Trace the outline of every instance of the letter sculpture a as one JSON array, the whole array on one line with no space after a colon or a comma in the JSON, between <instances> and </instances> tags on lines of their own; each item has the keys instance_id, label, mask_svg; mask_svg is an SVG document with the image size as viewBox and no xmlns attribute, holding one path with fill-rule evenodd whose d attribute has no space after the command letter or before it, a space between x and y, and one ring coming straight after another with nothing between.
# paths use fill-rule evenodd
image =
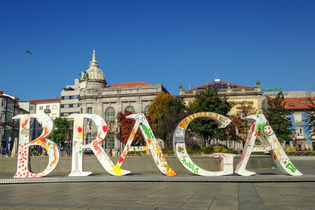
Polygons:
<instances>
[{"instance_id":1,"label":"letter sculpture a","mask_svg":"<svg viewBox=\"0 0 315 210\"><path fill-rule=\"evenodd\" d=\"M244 118L253 121L245 145L243 152L237 165L235 169L235 173L244 176L250 176L255 174L255 172L252 172L245 169L248 162L250 156L254 149L253 147L258 134L262 138L267 148L269 148L276 166L284 173L289 174L293 176L298 176L303 175L293 165L280 144L273 130L263 114L259 114L257 115L252 115Z\"/></svg>"},{"instance_id":2,"label":"letter sculpture a","mask_svg":"<svg viewBox=\"0 0 315 210\"><path fill-rule=\"evenodd\" d=\"M150 151L156 165L162 173L168 176L176 176L177 174L176 172L172 170L172 169L167 162L158 143L144 114L132 114L128 116L127 117L127 118L131 118L136 120L135 124L129 137L126 143L126 145L116 165L119 168L125 159L128 152L131 151L141 151L148 150ZM140 128L140 130L145 140L147 146L141 147L132 147L131 144L137 132L138 128Z\"/></svg>"}]
</instances>

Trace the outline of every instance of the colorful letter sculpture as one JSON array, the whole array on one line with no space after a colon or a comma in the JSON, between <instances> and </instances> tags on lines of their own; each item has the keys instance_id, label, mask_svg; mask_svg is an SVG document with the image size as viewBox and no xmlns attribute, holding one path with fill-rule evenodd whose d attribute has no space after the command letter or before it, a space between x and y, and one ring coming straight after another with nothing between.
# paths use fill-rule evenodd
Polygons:
<instances>
[{"instance_id":1,"label":"colorful letter sculpture","mask_svg":"<svg viewBox=\"0 0 315 210\"><path fill-rule=\"evenodd\" d=\"M130 171L124 170L119 167L116 167L101 146L100 143L105 137L107 133L107 126L105 121L100 116L93 114L73 114L68 116L68 119L74 119L73 138L72 157L73 155L72 164L72 168L71 172L68 176L88 176L93 172L83 172L83 149L90 148L93 152L105 170L109 173L116 176L123 175L130 173ZM91 120L96 124L97 130L97 137L94 141L87 145L83 145L84 127L84 118Z\"/></svg>"},{"instance_id":2,"label":"colorful letter sculpture","mask_svg":"<svg viewBox=\"0 0 315 210\"><path fill-rule=\"evenodd\" d=\"M177 174L171 169L166 160L157 142L149 124L144 114L133 114L126 117L128 118L132 118L136 120L135 124L129 137L125 147L118 162L116 166L118 168L120 168L120 166L123 162L129 150L130 151L141 151L149 149L156 165L162 173L168 176L176 176ZM140 147L132 147L131 144L136 134L139 127L147 145L148 146Z\"/></svg>"},{"instance_id":3,"label":"colorful letter sculpture","mask_svg":"<svg viewBox=\"0 0 315 210\"><path fill-rule=\"evenodd\" d=\"M47 115L41 114L43 115L33 114L29 114L25 115L18 115L12 118L20 120L20 128L19 139L17 171L14 177L17 178L30 178L41 177L47 175L53 171L57 166L59 162L60 153L59 148L56 143L46 138L46 136L49 136L52 132L54 128L54 124L51 118ZM47 150L49 157L48 165L45 170L39 173L34 173L31 169L31 165L30 146L36 146L34 145L40 146ZM36 139L30 142L30 122L31 118L35 118L39 120L42 124L43 131L41 135Z\"/></svg>"},{"instance_id":4,"label":"colorful letter sculpture","mask_svg":"<svg viewBox=\"0 0 315 210\"><path fill-rule=\"evenodd\" d=\"M176 156L184 167L191 172L198 175L207 176L217 176L228 175L233 174L233 157L236 155L230 154L219 154L221 153L211 155L210 157L215 157L224 158L221 162L219 171L208 171L201 168L193 162L193 161L189 156L186 150L185 141L185 133L189 124L195 119L202 117L209 118L215 121L219 124L219 128L225 128L231 121L230 119L222 115L210 112L200 112L189 116L182 120L176 128L173 137L173 145L174 151Z\"/></svg>"},{"instance_id":5,"label":"colorful letter sculpture","mask_svg":"<svg viewBox=\"0 0 315 210\"><path fill-rule=\"evenodd\" d=\"M68 118L74 120L72 154L72 168L69 176L89 176L92 172L83 172L83 155L84 149L91 149L105 170L112 175L117 176L122 176L131 172L120 168L129 151L141 151L148 150L150 151L156 165L163 174L169 176L175 176L177 175L168 164L144 114L133 114L126 117L135 119L135 124L129 137L125 147L115 166L100 144L104 139L107 133L107 126L105 121L100 116L93 114L72 114ZM54 129L54 123L48 115L34 114L16 115L13 119L20 119L20 126L17 171L13 178L32 178L46 176L54 170L59 162L60 152L56 143L46 138L51 134ZM271 127L263 114L249 116L245 118L253 121L245 145L243 152L235 169L235 173L244 176L254 175L256 173L245 170L250 156L253 151L271 151L274 162L285 173L294 176L298 176L302 175L294 166L286 155ZM188 126L194 119L202 117L209 118L215 121L219 124L219 128L225 128L232 120L222 115L210 112L200 112L191 115L182 120L176 128L173 137L173 147L176 156L184 167L189 171L195 174L205 176L220 176L233 174L233 159L235 155L216 153L209 156L216 158L222 158L219 171L208 171L201 168L192 161L187 152L185 142L185 134ZM30 146L41 146L47 151L48 157L48 165L45 170L39 173L34 173L31 169L31 165ZM88 144L83 145L84 129L84 119L88 119L89 123L95 122L97 130L96 140ZM36 139L30 142L30 123L31 119L38 119L41 123L43 130L42 134ZM139 127L147 146L138 147L130 146L137 132ZM263 139L265 147L261 149L253 147L258 134Z\"/></svg>"},{"instance_id":6,"label":"colorful letter sculpture","mask_svg":"<svg viewBox=\"0 0 315 210\"><path fill-rule=\"evenodd\" d=\"M273 130L263 114L258 115L252 115L244 118L253 121L246 141L245 146L239 161L235 169L235 173L243 176L247 176L254 175L256 172L251 172L246 170L246 166L248 162L250 156L254 149L253 147L258 134L264 142L267 147L260 151L271 150L273 159L277 167L283 172L290 175L294 176L298 176L302 175L293 165L280 144ZM254 151L259 151L258 149Z\"/></svg>"}]
</instances>

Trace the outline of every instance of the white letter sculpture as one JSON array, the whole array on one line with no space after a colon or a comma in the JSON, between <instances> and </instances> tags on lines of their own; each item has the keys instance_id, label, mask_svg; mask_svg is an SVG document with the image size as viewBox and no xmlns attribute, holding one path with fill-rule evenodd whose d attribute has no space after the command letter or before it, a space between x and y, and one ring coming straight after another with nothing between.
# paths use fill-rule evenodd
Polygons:
<instances>
[{"instance_id":1,"label":"white letter sculpture","mask_svg":"<svg viewBox=\"0 0 315 210\"><path fill-rule=\"evenodd\" d=\"M73 138L72 161L72 168L71 172L68 176L88 176L93 172L83 172L83 149L90 148L93 152L105 170L112 175L124 175L130 173L130 171L124 170L116 167L101 146L100 143L105 137L107 133L107 126L105 121L100 116L93 114L71 114L67 119L74 119ZM94 121L96 125L98 134L95 140L89 144L85 145L82 144L84 135L84 117Z\"/></svg>"},{"instance_id":2,"label":"white letter sculpture","mask_svg":"<svg viewBox=\"0 0 315 210\"><path fill-rule=\"evenodd\" d=\"M133 114L126 117L128 118L132 118L136 120L135 124L129 137L125 147L117 164L116 167L119 168L123 162L129 150L130 151L141 151L149 149L156 165L162 173L168 176L176 176L177 174L171 168L168 164L157 142L149 124L144 114ZM141 132L145 139L147 146L141 147L132 147L131 144L137 132L138 127L140 127Z\"/></svg>"},{"instance_id":3,"label":"white letter sculpture","mask_svg":"<svg viewBox=\"0 0 315 210\"><path fill-rule=\"evenodd\" d=\"M255 174L255 172L247 171L246 166L248 162L250 156L253 151L260 151L271 150L273 159L277 167L283 172L290 175L294 176L298 176L302 175L293 165L280 144L273 130L263 114L259 114L257 115L252 115L244 118L253 121L245 145L244 149L237 165L235 169L235 173L244 176L250 176ZM262 150L254 150L253 146L255 145L255 141L259 133L264 142L267 148L265 148Z\"/></svg>"},{"instance_id":4,"label":"white letter sculpture","mask_svg":"<svg viewBox=\"0 0 315 210\"><path fill-rule=\"evenodd\" d=\"M116 165L114 165L101 146L99 142L103 141L107 133L107 126L105 121L100 116L93 114L72 114L67 118L74 119L73 136L72 163L72 169L69 176L89 176L92 172L83 172L83 149L91 148L103 167L107 172L115 176L122 176L131 172L120 168L129 151L141 151L149 149L156 165L162 173L168 176L175 176L177 175L168 164L157 142L149 124L144 114L133 114L126 117L135 119L136 121L125 147ZM14 117L13 119L20 119L20 126L17 171L14 178L32 178L46 176L54 170L59 162L60 152L56 143L45 138L51 134L54 128L54 123L48 115L40 114L22 114ZM279 168L284 172L293 176L298 176L302 175L293 165L285 153L272 129L263 114L259 114L246 117L245 119L249 119L253 121L246 142L243 152L235 169L235 173L244 176L254 175L256 173L245 170L250 156L253 151L263 151L270 150L274 161ZM233 174L233 154L224 154L218 153L210 155L210 157L217 157L222 159L219 171L209 171L202 169L193 162L186 151L185 140L185 133L189 124L195 119L201 117L209 118L215 121L220 125L219 128L225 128L232 120L222 115L210 112L200 112L191 115L182 120L176 128L173 137L173 147L176 156L184 167L191 172L198 175L207 176L219 176ZM46 169L39 173L32 172L30 158L30 145L40 146L47 150L49 157L48 165ZM83 145L84 127L84 117L94 121L97 128L97 136L95 140L87 145ZM30 122L31 118L37 118L42 124L43 132L38 138L30 142ZM136 134L139 127L144 138L147 146L139 147L132 147L131 144ZM265 148L261 149L253 148L257 135L260 135L265 144Z\"/></svg>"},{"instance_id":5,"label":"white letter sculpture","mask_svg":"<svg viewBox=\"0 0 315 210\"><path fill-rule=\"evenodd\" d=\"M29 178L42 177L47 175L53 171L57 166L59 162L59 148L56 143L46 138L46 136L49 136L52 132L54 128L54 123L51 118L47 115L43 114L29 114L25 115L21 114L12 118L20 120L20 128L19 139L17 171L13 178ZM49 157L48 165L45 170L39 173L34 173L31 169L31 165L30 146L34 145L40 146L47 150ZM40 120L42 124L43 131L41 135L36 139L30 142L30 118L36 118Z\"/></svg>"},{"instance_id":6,"label":"white letter sculpture","mask_svg":"<svg viewBox=\"0 0 315 210\"><path fill-rule=\"evenodd\" d=\"M194 119L202 117L209 118L215 121L220 125L219 128L224 128L232 121L226 117L216 113L208 112L200 112L191 115L182 120L176 128L173 137L173 145L174 151L176 156L184 167L191 172L198 175L207 176L217 176L228 175L233 174L233 157L236 155L230 154L221 154L219 153L211 155L210 157L216 157L223 158L220 165L220 170L214 172L205 170L196 165L189 156L186 150L185 141L185 133L188 126Z\"/></svg>"},{"instance_id":7,"label":"white letter sculpture","mask_svg":"<svg viewBox=\"0 0 315 210\"><path fill-rule=\"evenodd\" d=\"M158 144L144 115L142 114L136 114L130 115L126 118L134 118L136 121L125 147L116 165L113 164L111 160L107 155L99 143L105 138L107 131L107 126L104 120L100 117L96 115L92 114L72 114L67 118L74 119L73 142L73 149L72 170L69 176L88 176L93 172L84 172L82 167L83 165L83 149L90 148L94 153L98 159L105 170L112 175L117 176L123 176L131 172L120 168L126 156L129 151L140 151L148 149L150 150L156 164L160 171L166 175L171 176L177 175L169 166L166 161ZM94 121L97 127L98 133L97 137L92 143L85 145L82 144L84 134L84 130L83 123L84 117ZM142 133L148 146L142 147L130 147L139 126Z\"/></svg>"}]
</instances>

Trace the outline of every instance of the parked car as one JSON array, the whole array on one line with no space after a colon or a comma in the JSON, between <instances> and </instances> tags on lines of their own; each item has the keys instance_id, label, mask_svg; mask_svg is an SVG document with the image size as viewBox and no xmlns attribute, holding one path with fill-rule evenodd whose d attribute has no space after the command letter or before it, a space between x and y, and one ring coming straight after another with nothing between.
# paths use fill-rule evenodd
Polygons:
<instances>
[{"instance_id":1,"label":"parked car","mask_svg":"<svg viewBox=\"0 0 315 210\"><path fill-rule=\"evenodd\" d=\"M93 151L90 149L86 150L82 153L85 155L94 155Z\"/></svg>"}]
</instances>

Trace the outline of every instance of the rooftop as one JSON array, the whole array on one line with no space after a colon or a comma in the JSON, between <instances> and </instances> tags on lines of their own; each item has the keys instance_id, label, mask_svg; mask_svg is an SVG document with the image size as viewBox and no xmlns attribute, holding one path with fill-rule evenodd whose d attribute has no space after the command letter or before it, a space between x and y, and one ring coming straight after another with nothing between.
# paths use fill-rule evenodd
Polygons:
<instances>
[{"instance_id":1,"label":"rooftop","mask_svg":"<svg viewBox=\"0 0 315 210\"><path fill-rule=\"evenodd\" d=\"M59 102L62 100L58 98L54 98L56 99L43 99L35 100L31 100L30 103L50 103Z\"/></svg>"},{"instance_id":2,"label":"rooftop","mask_svg":"<svg viewBox=\"0 0 315 210\"><path fill-rule=\"evenodd\" d=\"M300 98L284 98L285 104L285 109L298 110L302 109L300 110L310 109L309 106L313 103L314 105L315 101L315 98L313 97L302 97Z\"/></svg>"},{"instance_id":3,"label":"rooftop","mask_svg":"<svg viewBox=\"0 0 315 210\"><path fill-rule=\"evenodd\" d=\"M113 85L109 86L109 88L120 87L129 87L136 86L140 85L145 86L151 85L150 84L143 82L127 82L125 83L117 83Z\"/></svg>"},{"instance_id":4,"label":"rooftop","mask_svg":"<svg viewBox=\"0 0 315 210\"><path fill-rule=\"evenodd\" d=\"M207 88L207 87L210 88L227 89L228 87L233 88L249 88L249 87L241 85L235 84L229 82L219 81L221 80L217 80L211 83L206 84L192 89L190 90L201 90Z\"/></svg>"}]
</instances>

